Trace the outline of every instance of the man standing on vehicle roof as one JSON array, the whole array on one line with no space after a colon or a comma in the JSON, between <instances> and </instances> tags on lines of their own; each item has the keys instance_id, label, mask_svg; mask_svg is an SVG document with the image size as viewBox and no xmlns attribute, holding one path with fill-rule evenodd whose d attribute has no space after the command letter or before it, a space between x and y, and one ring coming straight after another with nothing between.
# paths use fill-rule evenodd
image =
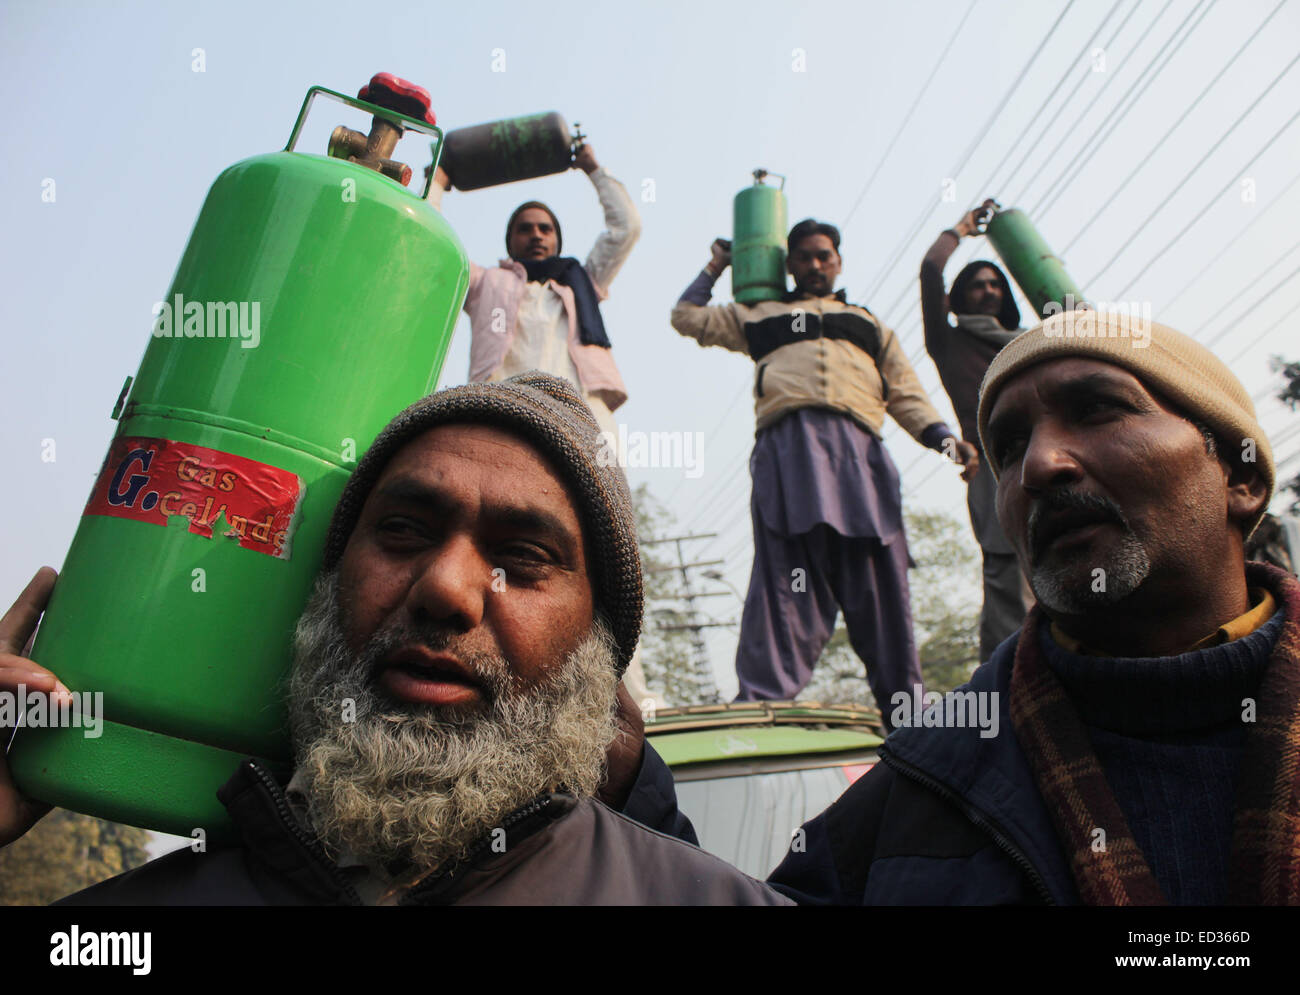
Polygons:
<instances>
[{"instance_id":1,"label":"man standing on vehicle roof","mask_svg":"<svg viewBox=\"0 0 1300 995\"><path fill-rule=\"evenodd\" d=\"M747 354L755 361L756 443L751 457L754 558L736 658L740 700L792 699L805 687L832 630L838 610L843 612L852 647L866 663L870 686L882 711L895 693L922 683L913 635L907 571L909 565L898 472L878 437L887 413L919 441L962 464L965 478L979 465L974 446L955 438L929 400L894 333L865 308L853 305L834 286L842 265L836 227L808 218L789 232L787 265L796 289L775 301L707 307L713 285L730 263L730 252L721 240L713 242L711 260L679 299L670 319L676 331L701 343Z\"/></svg>"}]
</instances>

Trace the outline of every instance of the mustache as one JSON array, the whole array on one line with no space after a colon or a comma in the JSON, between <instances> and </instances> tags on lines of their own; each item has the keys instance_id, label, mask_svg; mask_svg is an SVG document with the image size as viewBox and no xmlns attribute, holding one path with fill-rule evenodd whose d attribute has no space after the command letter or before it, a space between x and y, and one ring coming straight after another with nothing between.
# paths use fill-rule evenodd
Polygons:
<instances>
[{"instance_id":1,"label":"mustache","mask_svg":"<svg viewBox=\"0 0 1300 995\"><path fill-rule=\"evenodd\" d=\"M372 685L379 676L384 658L395 650L406 647L419 646L434 652L445 652L454 655L478 680L489 703L510 695L514 689L509 663L502 657L458 647L458 636L444 625L434 622L412 622L408 620L390 623L373 634L356 658L356 667Z\"/></svg>"},{"instance_id":2,"label":"mustache","mask_svg":"<svg viewBox=\"0 0 1300 995\"><path fill-rule=\"evenodd\" d=\"M1061 531L1059 527L1063 520L1071 524L1075 522L1111 522L1119 525L1128 533L1131 529L1120 507L1112 500L1103 496L1074 490L1063 489L1046 492L1041 498L1036 499L1030 509L1027 524L1029 542L1032 558L1036 560L1040 557L1046 544Z\"/></svg>"}]
</instances>

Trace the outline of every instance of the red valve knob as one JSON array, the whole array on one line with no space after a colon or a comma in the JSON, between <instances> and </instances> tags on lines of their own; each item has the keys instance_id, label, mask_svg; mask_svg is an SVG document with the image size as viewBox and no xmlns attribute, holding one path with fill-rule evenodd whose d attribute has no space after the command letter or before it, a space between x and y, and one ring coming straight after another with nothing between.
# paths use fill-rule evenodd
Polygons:
<instances>
[{"instance_id":1,"label":"red valve knob","mask_svg":"<svg viewBox=\"0 0 1300 995\"><path fill-rule=\"evenodd\" d=\"M431 125L436 125L436 117L430 106L432 98L426 89L386 72L374 74L368 84L360 89L357 98L426 122Z\"/></svg>"}]
</instances>

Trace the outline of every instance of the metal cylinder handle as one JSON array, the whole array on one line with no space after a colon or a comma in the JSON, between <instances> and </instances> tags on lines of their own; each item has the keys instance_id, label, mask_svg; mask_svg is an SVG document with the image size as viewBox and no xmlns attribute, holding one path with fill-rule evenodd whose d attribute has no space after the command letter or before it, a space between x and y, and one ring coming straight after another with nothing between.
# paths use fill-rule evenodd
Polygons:
<instances>
[{"instance_id":1,"label":"metal cylinder handle","mask_svg":"<svg viewBox=\"0 0 1300 995\"><path fill-rule=\"evenodd\" d=\"M1002 209L1002 205L998 201L993 201L991 208L982 208L977 211L975 221L975 232L981 235L986 234L988 227L992 220Z\"/></svg>"},{"instance_id":2,"label":"metal cylinder handle","mask_svg":"<svg viewBox=\"0 0 1300 995\"><path fill-rule=\"evenodd\" d=\"M313 101L319 95L325 95L363 112L398 123L405 129L435 138L431 144L432 160L423 189L418 195L418 199L426 199L432 180L433 172L441 157L444 133L441 128L394 110L317 85L309 88L284 150L293 152Z\"/></svg>"}]
</instances>

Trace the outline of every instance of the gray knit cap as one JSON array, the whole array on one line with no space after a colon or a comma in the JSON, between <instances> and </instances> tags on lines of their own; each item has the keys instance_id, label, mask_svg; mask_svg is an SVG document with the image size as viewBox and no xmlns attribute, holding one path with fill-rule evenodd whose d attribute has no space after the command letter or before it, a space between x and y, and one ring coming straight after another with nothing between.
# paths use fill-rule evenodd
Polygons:
<instances>
[{"instance_id":1,"label":"gray knit cap","mask_svg":"<svg viewBox=\"0 0 1300 995\"><path fill-rule=\"evenodd\" d=\"M589 408L566 379L531 370L497 383L473 383L440 391L418 401L395 417L376 439L360 461L337 504L326 539L323 569L337 567L369 494L389 460L402 446L435 426L450 423L470 423L497 427L524 438L555 465L576 496L594 573L594 602L608 623L616 643L619 674L626 669L640 638L643 607L642 575L634 512L626 476L610 455Z\"/></svg>"}]
</instances>

